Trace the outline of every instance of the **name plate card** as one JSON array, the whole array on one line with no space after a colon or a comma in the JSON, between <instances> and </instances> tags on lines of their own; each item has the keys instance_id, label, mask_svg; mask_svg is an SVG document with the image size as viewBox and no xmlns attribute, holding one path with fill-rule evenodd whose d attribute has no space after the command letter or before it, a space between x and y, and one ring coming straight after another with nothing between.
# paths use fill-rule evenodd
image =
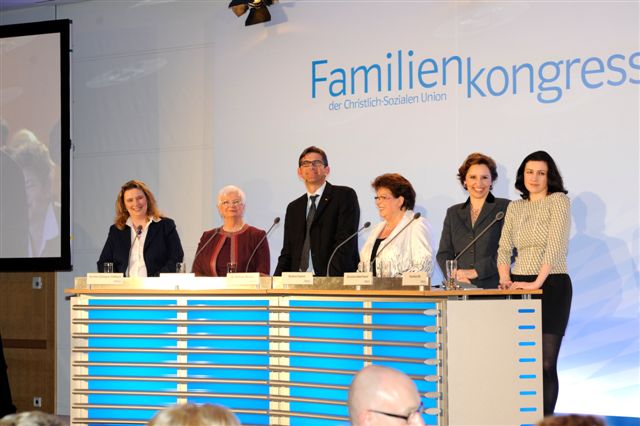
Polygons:
<instances>
[{"instance_id":1,"label":"name plate card","mask_svg":"<svg viewBox=\"0 0 640 426\"><path fill-rule=\"evenodd\" d=\"M297 285L313 285L313 272L282 272L282 285L286 286Z\"/></svg>"},{"instance_id":2,"label":"name plate card","mask_svg":"<svg viewBox=\"0 0 640 426\"><path fill-rule=\"evenodd\" d=\"M423 272L405 272L402 276L402 286L429 286L429 278L426 272L422 271Z\"/></svg>"},{"instance_id":3,"label":"name plate card","mask_svg":"<svg viewBox=\"0 0 640 426\"><path fill-rule=\"evenodd\" d=\"M124 281L124 277L123 273L87 273L87 285L122 285Z\"/></svg>"},{"instance_id":4,"label":"name plate card","mask_svg":"<svg viewBox=\"0 0 640 426\"><path fill-rule=\"evenodd\" d=\"M241 286L252 286L259 287L260 283L260 276L259 272L254 272L250 273L229 273L226 275L228 287Z\"/></svg>"},{"instance_id":5,"label":"name plate card","mask_svg":"<svg viewBox=\"0 0 640 426\"><path fill-rule=\"evenodd\" d=\"M343 281L343 285L348 286L371 286L373 283L373 276L371 272L349 272L344 274Z\"/></svg>"}]
</instances>

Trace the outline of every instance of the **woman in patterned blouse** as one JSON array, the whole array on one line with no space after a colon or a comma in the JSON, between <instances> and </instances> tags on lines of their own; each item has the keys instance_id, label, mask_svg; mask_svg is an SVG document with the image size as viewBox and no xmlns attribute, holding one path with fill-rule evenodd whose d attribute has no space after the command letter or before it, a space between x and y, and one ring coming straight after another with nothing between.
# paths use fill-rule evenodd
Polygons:
<instances>
[{"instance_id":1,"label":"woman in patterned blouse","mask_svg":"<svg viewBox=\"0 0 640 426\"><path fill-rule=\"evenodd\" d=\"M544 151L537 151L527 156L518 169L515 187L520 191L522 199L509 203L500 240L498 254L498 267L501 289L542 289L542 329L544 412L545 416L553 414L559 390L557 370L557 361L561 344L569 318L572 293L572 284L567 272L567 255L570 227L570 202L559 171L552 157ZM515 248L515 263L511 269L511 258Z\"/></svg>"}]
</instances>

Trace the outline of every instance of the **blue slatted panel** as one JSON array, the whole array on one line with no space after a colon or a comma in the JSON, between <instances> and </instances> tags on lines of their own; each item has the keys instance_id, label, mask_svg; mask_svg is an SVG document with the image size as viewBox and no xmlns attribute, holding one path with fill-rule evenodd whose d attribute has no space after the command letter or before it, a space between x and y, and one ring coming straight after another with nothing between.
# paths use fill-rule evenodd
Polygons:
<instances>
[{"instance_id":1,"label":"blue slatted panel","mask_svg":"<svg viewBox=\"0 0 640 426\"><path fill-rule=\"evenodd\" d=\"M87 386L90 391L104 391L99 394L88 394L88 404L106 404L120 406L120 408L92 408L88 410L88 417L98 419L127 419L148 420L155 414L156 410L127 409L130 405L153 406L169 406L177 403L176 396L150 395L136 395L137 392L176 392L178 383L172 381L158 382L136 379L136 377L161 378L176 378L177 368L122 367L92 366L87 369L90 376L106 375L132 378L128 380L89 380ZM177 356L173 354L147 352L137 353L129 353L121 350L128 348L174 348L178 341L170 335L177 333L177 326L158 324L90 324L87 331L91 334L144 334L167 335L167 338L152 338L148 339L130 338L87 338L88 348L108 348L114 350L107 352L88 352L88 362L121 362L134 363L157 362L168 363L177 361ZM169 310L139 310L133 309L88 310L88 320L171 320L177 318L177 311ZM174 306L177 301L163 299L155 300L91 299L88 305L139 306ZM123 392L130 392L133 394L119 394Z\"/></svg>"},{"instance_id":2,"label":"blue slatted panel","mask_svg":"<svg viewBox=\"0 0 640 426\"><path fill-rule=\"evenodd\" d=\"M190 392L223 394L223 397L188 397L188 401L194 403L213 403L223 405L234 411L242 423L269 425L269 415L249 414L238 411L243 409L268 411L269 407L268 397L269 389L268 384L259 384L231 383L231 381L256 380L269 381L269 356L258 352L268 352L269 344L264 337L269 335L268 321L270 316L267 310L250 310L254 308L268 307L268 301L243 298L235 300L189 300L188 306L211 306L212 310L191 311L186 314L189 320L240 322L263 322L264 325L191 325L187 327L187 334L221 337L223 339L189 340L188 348L210 350L238 350L252 352L247 354L190 354L187 358L188 362L215 366L219 368L193 368L188 370L187 377L222 379L227 383L189 383L186 389ZM216 310L218 308L243 306L245 310ZM262 396L263 399L245 398L242 394ZM241 340L224 338L231 336L244 336ZM259 370L242 368L242 367L263 367Z\"/></svg>"}]
</instances>

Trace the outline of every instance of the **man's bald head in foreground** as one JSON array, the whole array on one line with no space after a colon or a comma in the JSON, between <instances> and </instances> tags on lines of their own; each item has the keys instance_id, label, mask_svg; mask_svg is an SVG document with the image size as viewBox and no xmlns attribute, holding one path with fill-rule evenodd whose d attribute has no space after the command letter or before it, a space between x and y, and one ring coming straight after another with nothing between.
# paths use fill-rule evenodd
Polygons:
<instances>
[{"instance_id":1,"label":"man's bald head in foreground","mask_svg":"<svg viewBox=\"0 0 640 426\"><path fill-rule=\"evenodd\" d=\"M373 365L364 368L356 374L349 388L348 403L350 418L353 426L393 425L397 424L424 425L422 417L417 411L420 407L421 401L415 384L412 379L400 371L389 367Z\"/></svg>"}]
</instances>

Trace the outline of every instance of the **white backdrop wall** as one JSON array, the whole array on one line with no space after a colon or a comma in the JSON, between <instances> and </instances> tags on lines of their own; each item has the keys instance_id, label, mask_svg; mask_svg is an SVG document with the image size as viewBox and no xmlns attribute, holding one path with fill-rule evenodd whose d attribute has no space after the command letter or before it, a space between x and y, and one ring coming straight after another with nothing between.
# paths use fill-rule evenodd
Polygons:
<instances>
[{"instance_id":1,"label":"white backdrop wall","mask_svg":"<svg viewBox=\"0 0 640 426\"><path fill-rule=\"evenodd\" d=\"M95 1L2 14L2 24L58 18L73 19L74 177L74 273L59 273L58 358L58 412L68 413L68 315L61 288L73 286L73 277L93 270L113 215L113 205L119 185L133 177L150 183L163 210L177 221L188 261L192 261L200 233L220 223L212 201L219 187L231 183L244 187L248 198L246 219L258 227L267 228L275 216L283 216L287 203L304 192L296 173L298 152L312 143L325 148L329 156L332 183L352 185L359 195L363 221L378 221L369 182L380 173L396 171L411 179L418 193L417 208L429 219L436 248L446 207L466 198L454 174L467 153L481 150L497 159L500 176L493 190L496 196L518 198L513 186L516 169L524 155L541 148L549 151L559 164L572 200L573 223L569 264L575 289L572 316L560 359L561 389L558 411L640 417L636 402L640 398L639 281L639 82L640 78L639 3L635 2L365 2L284 1L271 7L272 23L248 28L226 8L227 2L181 1ZM381 91L371 73L367 93L361 71L352 93L351 68L379 64L383 78ZM273 269L282 243L281 226L270 237ZM534 83L530 92L527 72L518 75L514 89L513 66L531 66ZM385 106L385 96L392 100L417 96L417 103ZM347 79L343 96L339 69L345 69ZM402 51L402 74L397 67L398 52ZM438 98L423 103L422 95ZM443 58L454 58L445 68Z\"/></svg>"}]
</instances>

